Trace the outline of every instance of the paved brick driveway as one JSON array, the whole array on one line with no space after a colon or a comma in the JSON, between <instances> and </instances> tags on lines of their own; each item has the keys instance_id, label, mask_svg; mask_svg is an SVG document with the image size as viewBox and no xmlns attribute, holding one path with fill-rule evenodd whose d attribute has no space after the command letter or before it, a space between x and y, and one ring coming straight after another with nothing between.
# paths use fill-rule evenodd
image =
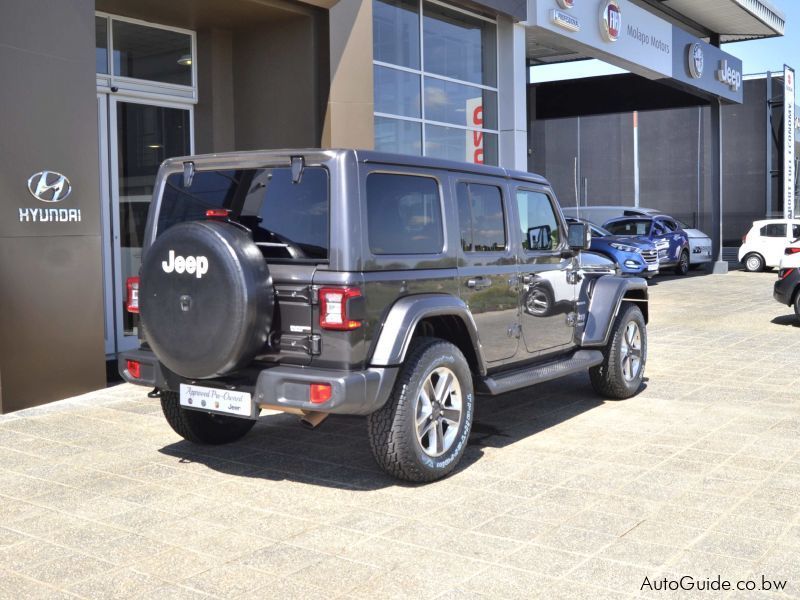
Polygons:
<instances>
[{"instance_id":1,"label":"paved brick driveway","mask_svg":"<svg viewBox=\"0 0 800 600\"><path fill-rule=\"evenodd\" d=\"M283 415L266 416L242 442L223 448L194 448L174 435L142 388L121 386L26 413L0 417L0 598L81 597L200 598L211 597L507 597L580 598L665 597L640 586L682 576L730 580L788 580L788 595L800 596L800 403L798 365L800 330L789 310L770 299L775 274L734 274L662 280L653 286L647 390L627 402L600 402L582 375L480 403L465 467L446 481L421 487L401 486L379 473L372 463L362 419L332 418L314 433L302 429L294 418ZM741 597L776 598L782 594L749 592Z\"/></svg>"}]
</instances>

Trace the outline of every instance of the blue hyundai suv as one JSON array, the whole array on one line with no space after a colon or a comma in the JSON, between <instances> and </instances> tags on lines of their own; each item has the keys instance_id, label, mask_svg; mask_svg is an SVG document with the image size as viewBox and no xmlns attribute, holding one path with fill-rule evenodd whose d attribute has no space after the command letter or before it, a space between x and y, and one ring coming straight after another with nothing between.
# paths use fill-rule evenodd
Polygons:
<instances>
[{"instance_id":1,"label":"blue hyundai suv","mask_svg":"<svg viewBox=\"0 0 800 600\"><path fill-rule=\"evenodd\" d=\"M586 223L591 231L591 238L590 251L606 256L618 264L622 274L633 275L649 278L655 276L659 271L658 249L651 241L637 236L621 235L615 235L603 228L582 219L567 218L567 223Z\"/></svg>"},{"instance_id":2,"label":"blue hyundai suv","mask_svg":"<svg viewBox=\"0 0 800 600\"><path fill-rule=\"evenodd\" d=\"M687 234L669 217L659 215L650 217L640 216L615 218L604 223L604 228L615 235L630 236L636 236L650 241L658 248L659 266L662 271L666 268L671 268L679 275L686 275L690 267L690 248Z\"/></svg>"}]
</instances>

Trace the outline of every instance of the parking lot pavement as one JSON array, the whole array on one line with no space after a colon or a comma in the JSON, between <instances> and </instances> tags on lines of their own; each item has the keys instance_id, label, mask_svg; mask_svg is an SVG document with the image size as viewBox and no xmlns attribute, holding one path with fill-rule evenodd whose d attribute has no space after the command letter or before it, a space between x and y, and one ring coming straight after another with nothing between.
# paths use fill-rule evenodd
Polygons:
<instances>
[{"instance_id":1,"label":"parking lot pavement","mask_svg":"<svg viewBox=\"0 0 800 600\"><path fill-rule=\"evenodd\" d=\"M294 416L267 415L241 443L207 449L183 442L167 426L156 401L147 399L145 389L124 385L49 406L0 417L0 598L378 597L502 597L587 598L662 597L656 586L685 577L736 582L788 581L785 592L741 592L741 597L800 597L800 402L798 368L800 321L770 297L775 274L732 274L660 280L653 286L646 390L631 400L610 402L596 398L584 374L479 403L471 443L460 471L444 481L423 486L401 485L377 471L370 454L363 419L334 417L314 431L303 430Z\"/></svg>"}]
</instances>

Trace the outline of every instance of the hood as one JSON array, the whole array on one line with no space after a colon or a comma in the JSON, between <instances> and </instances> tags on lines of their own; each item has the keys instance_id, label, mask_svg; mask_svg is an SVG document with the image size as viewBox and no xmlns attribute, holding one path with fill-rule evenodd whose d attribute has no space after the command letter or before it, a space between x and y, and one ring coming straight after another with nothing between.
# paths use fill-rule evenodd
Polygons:
<instances>
[{"instance_id":1,"label":"hood","mask_svg":"<svg viewBox=\"0 0 800 600\"><path fill-rule=\"evenodd\" d=\"M613 235L607 235L609 236L597 237L592 237L592 244L596 240L601 243L606 244L614 242L624 244L644 250L650 250L655 249L654 243L647 239L639 236Z\"/></svg>"}]
</instances>

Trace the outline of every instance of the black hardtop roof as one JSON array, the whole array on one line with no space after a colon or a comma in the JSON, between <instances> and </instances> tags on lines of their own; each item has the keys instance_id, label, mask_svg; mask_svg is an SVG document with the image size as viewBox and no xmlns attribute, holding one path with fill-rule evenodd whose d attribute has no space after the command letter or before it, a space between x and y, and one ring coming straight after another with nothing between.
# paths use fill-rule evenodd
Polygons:
<instances>
[{"instance_id":1,"label":"black hardtop roof","mask_svg":"<svg viewBox=\"0 0 800 600\"><path fill-rule=\"evenodd\" d=\"M426 157L388 153L369 150L304 148L290 149L240 151L168 158L163 164L168 166L190 161L197 161L202 169L203 163L210 164L240 160L250 165L262 161L266 163L289 161L292 156L303 156L312 157L316 161L331 160L345 154L352 154L356 161L363 163L378 163L399 166L418 167L476 174L476 175L500 177L539 184L549 185L545 178L537 174L497 167Z\"/></svg>"}]
</instances>

